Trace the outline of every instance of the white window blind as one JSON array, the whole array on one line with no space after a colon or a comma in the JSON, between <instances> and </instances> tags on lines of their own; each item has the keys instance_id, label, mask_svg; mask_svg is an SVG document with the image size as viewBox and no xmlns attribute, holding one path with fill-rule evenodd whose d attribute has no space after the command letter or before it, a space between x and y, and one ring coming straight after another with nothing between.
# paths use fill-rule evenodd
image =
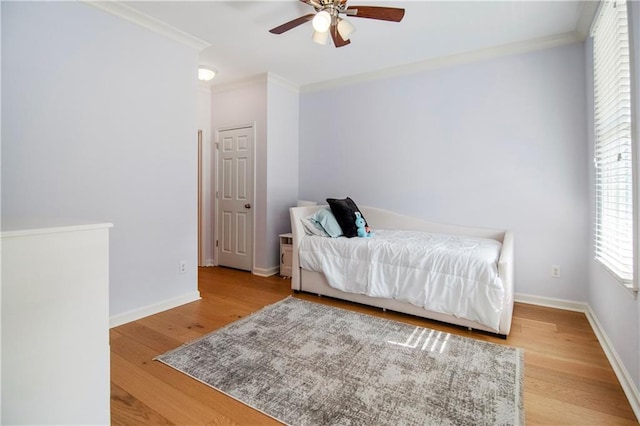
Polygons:
<instances>
[{"instance_id":1,"label":"white window blind","mask_svg":"<svg viewBox=\"0 0 640 426\"><path fill-rule=\"evenodd\" d=\"M625 285L634 287L634 255L633 172L631 110L631 87L627 6L625 1L603 1L592 27L594 72L594 109L595 143L594 155L595 171L596 217L595 232L595 256L598 261Z\"/></svg>"}]
</instances>

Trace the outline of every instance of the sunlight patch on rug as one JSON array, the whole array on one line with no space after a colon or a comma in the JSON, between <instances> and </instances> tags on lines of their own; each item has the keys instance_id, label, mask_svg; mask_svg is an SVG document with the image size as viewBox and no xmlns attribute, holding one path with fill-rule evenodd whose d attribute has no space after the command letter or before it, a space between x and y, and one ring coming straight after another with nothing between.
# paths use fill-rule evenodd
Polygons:
<instances>
[{"instance_id":1,"label":"sunlight patch on rug","mask_svg":"<svg viewBox=\"0 0 640 426\"><path fill-rule=\"evenodd\" d=\"M292 425L404 425L522 424L524 420L522 385L524 375L523 350L375 317L289 297L201 338L162 355L156 359L282 422Z\"/></svg>"}]
</instances>

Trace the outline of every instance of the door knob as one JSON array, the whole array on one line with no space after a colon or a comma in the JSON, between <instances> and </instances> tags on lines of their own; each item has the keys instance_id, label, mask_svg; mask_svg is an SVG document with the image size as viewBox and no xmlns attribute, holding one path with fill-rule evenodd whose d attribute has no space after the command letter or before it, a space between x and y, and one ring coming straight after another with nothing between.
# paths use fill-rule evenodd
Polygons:
<instances>
[{"instance_id":1,"label":"door knob","mask_svg":"<svg viewBox=\"0 0 640 426\"><path fill-rule=\"evenodd\" d=\"M243 206L248 209L252 208L251 207L251 204L248 203Z\"/></svg>"}]
</instances>

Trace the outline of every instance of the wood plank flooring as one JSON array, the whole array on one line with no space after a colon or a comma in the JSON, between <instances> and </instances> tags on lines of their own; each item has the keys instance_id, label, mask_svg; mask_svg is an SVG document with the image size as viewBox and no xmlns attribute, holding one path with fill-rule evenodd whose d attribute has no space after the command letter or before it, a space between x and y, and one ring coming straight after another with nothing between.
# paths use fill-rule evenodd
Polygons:
<instances>
[{"instance_id":1,"label":"wood plank flooring","mask_svg":"<svg viewBox=\"0 0 640 426\"><path fill-rule=\"evenodd\" d=\"M111 421L115 425L270 425L278 422L171 368L151 359L155 356L201 336L291 295L290 280L277 277L264 278L231 269L214 267L199 269L199 289L202 296L201 300L111 329ZM400 314L308 294L294 294L300 298L474 338L525 348L525 371L524 398L526 423L530 425L590 424L629 425L638 423L617 379L584 314L516 303L511 334L507 340L481 333Z\"/></svg>"}]
</instances>

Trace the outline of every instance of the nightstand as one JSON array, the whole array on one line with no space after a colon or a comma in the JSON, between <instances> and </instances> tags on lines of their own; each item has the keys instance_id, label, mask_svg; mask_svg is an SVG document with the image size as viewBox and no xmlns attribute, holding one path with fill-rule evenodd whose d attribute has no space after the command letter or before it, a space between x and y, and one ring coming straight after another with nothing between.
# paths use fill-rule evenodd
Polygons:
<instances>
[{"instance_id":1,"label":"nightstand","mask_svg":"<svg viewBox=\"0 0 640 426\"><path fill-rule=\"evenodd\" d=\"M284 277L291 277L292 273L293 237L292 233L288 233L279 235L280 243L280 275Z\"/></svg>"}]
</instances>

